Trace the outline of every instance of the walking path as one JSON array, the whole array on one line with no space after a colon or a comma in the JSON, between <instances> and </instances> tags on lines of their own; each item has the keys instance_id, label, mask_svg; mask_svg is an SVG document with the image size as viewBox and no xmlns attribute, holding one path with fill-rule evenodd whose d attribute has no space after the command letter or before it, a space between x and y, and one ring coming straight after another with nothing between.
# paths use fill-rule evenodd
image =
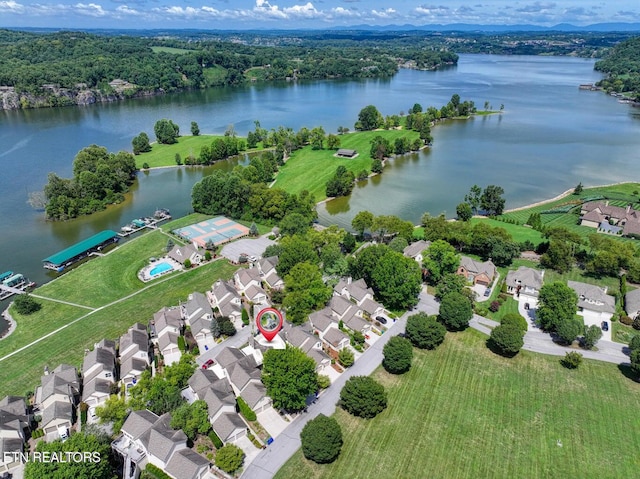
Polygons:
<instances>
[{"instance_id":1,"label":"walking path","mask_svg":"<svg viewBox=\"0 0 640 479\"><path fill-rule=\"evenodd\" d=\"M335 411L341 389L349 378L356 375L370 375L381 363L383 358L382 349L391 337L405 330L407 317L418 311L409 311L394 323L371 347L326 390L321 394L316 403L308 407L308 412L300 415L292 421L273 443L259 453L243 472L241 479L271 479L301 446L300 433L307 422L320 414L331 416ZM523 349L543 354L561 356L570 351L576 351L576 349L561 346L554 343L549 334L538 331L528 331L524 338L525 344ZM625 345L601 340L598 344L598 351L578 350L584 357L618 364L628 361ZM416 310L424 312L430 315L438 313L439 303L424 290L420 295ZM472 328L489 335L494 327L499 326L498 322L474 314L469 324Z\"/></svg>"}]
</instances>

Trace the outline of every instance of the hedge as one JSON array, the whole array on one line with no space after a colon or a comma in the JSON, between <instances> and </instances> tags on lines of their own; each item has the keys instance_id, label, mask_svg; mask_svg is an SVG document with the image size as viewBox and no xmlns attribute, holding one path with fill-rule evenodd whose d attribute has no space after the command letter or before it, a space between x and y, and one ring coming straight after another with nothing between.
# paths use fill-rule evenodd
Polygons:
<instances>
[{"instance_id":1,"label":"hedge","mask_svg":"<svg viewBox=\"0 0 640 479\"><path fill-rule=\"evenodd\" d=\"M217 449L219 449L224 446L222 441L213 430L209 433L209 437L213 443L216 448Z\"/></svg>"},{"instance_id":2,"label":"hedge","mask_svg":"<svg viewBox=\"0 0 640 479\"><path fill-rule=\"evenodd\" d=\"M145 471L157 479L173 479L169 475L156 466L150 463L148 463L145 468Z\"/></svg>"},{"instance_id":3,"label":"hedge","mask_svg":"<svg viewBox=\"0 0 640 479\"><path fill-rule=\"evenodd\" d=\"M242 397L238 396L237 399L238 406L241 413L248 421L253 421L257 420L257 418L256 414L248 405L244 400Z\"/></svg>"}]
</instances>

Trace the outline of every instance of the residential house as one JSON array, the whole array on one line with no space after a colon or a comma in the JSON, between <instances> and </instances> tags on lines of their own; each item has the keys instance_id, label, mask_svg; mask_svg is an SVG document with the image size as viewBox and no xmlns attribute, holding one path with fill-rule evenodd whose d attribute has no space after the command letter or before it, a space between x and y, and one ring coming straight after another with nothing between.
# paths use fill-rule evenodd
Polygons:
<instances>
[{"instance_id":1,"label":"residential house","mask_svg":"<svg viewBox=\"0 0 640 479\"><path fill-rule=\"evenodd\" d=\"M625 296L625 309L628 316L635 319L640 313L640 289L634 289L627 292Z\"/></svg>"},{"instance_id":2,"label":"residential house","mask_svg":"<svg viewBox=\"0 0 640 479\"><path fill-rule=\"evenodd\" d=\"M187 438L183 431L170 428L171 417L169 413L159 416L148 410L131 411L122 427L122 433L112 444L112 448L124 458L123 478L128 479L135 479L148 464L152 464L169 474L176 479L202 479L208 469L203 458L199 459L195 458L196 453L187 448ZM182 463L185 469L179 468Z\"/></svg>"},{"instance_id":3,"label":"residential house","mask_svg":"<svg viewBox=\"0 0 640 479\"><path fill-rule=\"evenodd\" d=\"M338 321L342 321L344 326L353 331L359 331L365 334L371 329L371 324L363 319L363 310L353 303L341 295L334 295L331 299L329 303L333 315Z\"/></svg>"},{"instance_id":4,"label":"residential house","mask_svg":"<svg viewBox=\"0 0 640 479\"><path fill-rule=\"evenodd\" d=\"M276 269L279 259L276 255L268 258L263 258L256 263L256 267L258 270L263 281L269 289L276 290L284 289L284 281L277 273Z\"/></svg>"},{"instance_id":5,"label":"residential house","mask_svg":"<svg viewBox=\"0 0 640 479\"><path fill-rule=\"evenodd\" d=\"M229 317L238 330L242 327L241 316L242 303L240 294L236 290L233 282L227 282L219 280L213 285L212 290L209 294L209 298L213 307L217 307L221 316Z\"/></svg>"},{"instance_id":6,"label":"residential house","mask_svg":"<svg viewBox=\"0 0 640 479\"><path fill-rule=\"evenodd\" d=\"M45 440L51 441L67 434L74 421L74 410L79 401L80 389L80 382L76 368L62 363L50 373L41 377L41 384L36 390L34 401L34 414L39 414L42 419L40 425L45 434Z\"/></svg>"},{"instance_id":7,"label":"residential house","mask_svg":"<svg viewBox=\"0 0 640 479\"><path fill-rule=\"evenodd\" d=\"M261 280L260 273L258 268L241 268L235 272L234 277L234 281L236 290L241 294L245 294L246 291L250 286L261 287Z\"/></svg>"},{"instance_id":8,"label":"residential house","mask_svg":"<svg viewBox=\"0 0 640 479\"><path fill-rule=\"evenodd\" d=\"M271 407L271 400L266 393L266 389L261 380L261 372L253 356L246 356L231 365L228 369L228 380L232 387L236 397L242 397L252 410L257 413L261 412Z\"/></svg>"},{"instance_id":9,"label":"residential house","mask_svg":"<svg viewBox=\"0 0 640 479\"><path fill-rule=\"evenodd\" d=\"M350 338L345 333L340 330L336 328L329 328L327 332L323 336L323 342L332 350L336 353L345 348L349 346L350 342Z\"/></svg>"},{"instance_id":10,"label":"residential house","mask_svg":"<svg viewBox=\"0 0 640 479\"><path fill-rule=\"evenodd\" d=\"M413 259L418 262L421 266L424 258L424 251L430 247L431 241L420 240L411 244L404 248L403 252L404 256L409 257Z\"/></svg>"},{"instance_id":11,"label":"residential house","mask_svg":"<svg viewBox=\"0 0 640 479\"><path fill-rule=\"evenodd\" d=\"M609 321L615 312L615 297L606 294L607 288L603 288L593 285L585 283L573 281L568 281L568 286L575 291L578 296L577 313L584 318L585 326L596 325L600 328L603 321Z\"/></svg>"},{"instance_id":12,"label":"residential house","mask_svg":"<svg viewBox=\"0 0 640 479\"><path fill-rule=\"evenodd\" d=\"M334 288L334 295L339 295L344 297L357 305L360 311L359 315L369 319L375 319L378 315L383 315L385 311L383 306L374 300L374 294L372 289L368 287L364 279L353 281L351 277L346 278L342 278Z\"/></svg>"},{"instance_id":13,"label":"residential house","mask_svg":"<svg viewBox=\"0 0 640 479\"><path fill-rule=\"evenodd\" d=\"M326 349L332 350L337 353L342 349L350 344L350 338L339 329L338 320L333 316L331 308L327 308L314 312L309 315L309 321L313 332L319 336L323 343Z\"/></svg>"},{"instance_id":14,"label":"residential house","mask_svg":"<svg viewBox=\"0 0 640 479\"><path fill-rule=\"evenodd\" d=\"M12 453L21 453L24 451L25 437L25 429L28 429L30 421L25 400L23 397L11 396L7 396L0 401L0 476L6 473L11 473L11 470L20 465L20 460L16 461Z\"/></svg>"},{"instance_id":15,"label":"residential house","mask_svg":"<svg viewBox=\"0 0 640 479\"><path fill-rule=\"evenodd\" d=\"M96 419L95 408L105 402L108 398L112 391L112 387L115 383L116 377L115 342L103 340L102 342L95 345L94 349L85 355L83 362L82 372L83 378L83 386L82 401L89 406L87 419L91 422Z\"/></svg>"},{"instance_id":16,"label":"residential house","mask_svg":"<svg viewBox=\"0 0 640 479\"><path fill-rule=\"evenodd\" d=\"M517 298L521 298L530 302L532 307L536 304L539 293L543 283L544 271L534 269L523 266L514 271L509 271L506 277L507 292L514 295Z\"/></svg>"},{"instance_id":17,"label":"residential house","mask_svg":"<svg viewBox=\"0 0 640 479\"><path fill-rule=\"evenodd\" d=\"M131 387L136 384L142 374L150 364L149 338L146 326L140 323L135 323L127 332L120 337L119 344L120 368L120 379L123 384L126 392Z\"/></svg>"},{"instance_id":18,"label":"residential house","mask_svg":"<svg viewBox=\"0 0 640 479\"><path fill-rule=\"evenodd\" d=\"M181 356L181 352L178 346L178 337L180 337L182 329L182 316L180 308L164 308L154 314L154 318L151 322L152 341L158 345L158 348L164 359L164 364L169 365L179 361Z\"/></svg>"},{"instance_id":19,"label":"residential house","mask_svg":"<svg viewBox=\"0 0 640 479\"><path fill-rule=\"evenodd\" d=\"M596 228L600 231L612 234L633 235L640 235L640 212L632 209L630 203L625 208L617 206L609 205L609 201L592 201L582 204L580 213L581 215L580 225Z\"/></svg>"},{"instance_id":20,"label":"residential house","mask_svg":"<svg viewBox=\"0 0 640 479\"><path fill-rule=\"evenodd\" d=\"M490 286L492 283L496 272L496 268L492 261L490 260L482 262L474 260L466 256L461 256L460 263L456 274L463 276L467 282L473 284L473 285L478 284L485 286Z\"/></svg>"},{"instance_id":21,"label":"residential house","mask_svg":"<svg viewBox=\"0 0 640 479\"><path fill-rule=\"evenodd\" d=\"M182 312L185 323L190 326L191 332L198 345L199 350L202 352L207 351L215 345L214 330L217 330L217 321L214 317L212 308L204 294L197 292L190 294L187 302L182 305Z\"/></svg>"},{"instance_id":22,"label":"residential house","mask_svg":"<svg viewBox=\"0 0 640 479\"><path fill-rule=\"evenodd\" d=\"M298 326L294 326L289 323L285 323L280 334L289 345L299 348L316 362L316 371L320 373L327 367L330 367L331 359L323 350L322 341L319 336L313 335L313 330L311 325L306 324Z\"/></svg>"},{"instance_id":23,"label":"residential house","mask_svg":"<svg viewBox=\"0 0 640 479\"><path fill-rule=\"evenodd\" d=\"M250 302L254 304L258 304L266 307L270 306L267 293L262 287L251 284L245 291L245 298Z\"/></svg>"},{"instance_id":24,"label":"residential house","mask_svg":"<svg viewBox=\"0 0 640 479\"><path fill-rule=\"evenodd\" d=\"M189 260L192 265L196 265L200 264L203 260L204 256L193 244L188 244L184 246L176 245L169 251L168 256L184 266L186 261Z\"/></svg>"}]
</instances>

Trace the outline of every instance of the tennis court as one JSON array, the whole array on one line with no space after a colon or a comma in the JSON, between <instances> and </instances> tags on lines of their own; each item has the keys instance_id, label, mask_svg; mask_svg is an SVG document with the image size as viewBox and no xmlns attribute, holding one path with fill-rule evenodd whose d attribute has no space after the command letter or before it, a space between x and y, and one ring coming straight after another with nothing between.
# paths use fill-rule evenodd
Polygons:
<instances>
[{"instance_id":1,"label":"tennis court","mask_svg":"<svg viewBox=\"0 0 640 479\"><path fill-rule=\"evenodd\" d=\"M211 242L216 246L250 234L248 228L230 219L223 216L219 216L214 218L174 230L172 231L183 239L204 248L207 242Z\"/></svg>"}]
</instances>

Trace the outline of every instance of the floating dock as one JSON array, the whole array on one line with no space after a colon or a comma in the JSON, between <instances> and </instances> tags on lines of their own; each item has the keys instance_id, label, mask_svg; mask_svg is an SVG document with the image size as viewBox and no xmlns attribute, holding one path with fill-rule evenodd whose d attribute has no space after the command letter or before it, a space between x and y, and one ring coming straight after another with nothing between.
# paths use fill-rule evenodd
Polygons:
<instances>
[{"instance_id":1,"label":"floating dock","mask_svg":"<svg viewBox=\"0 0 640 479\"><path fill-rule=\"evenodd\" d=\"M119 240L118 232L110 230L105 230L42 260L44 268L53 270L61 273L65 268L86 257L95 252L99 252L104 247Z\"/></svg>"},{"instance_id":2,"label":"floating dock","mask_svg":"<svg viewBox=\"0 0 640 479\"><path fill-rule=\"evenodd\" d=\"M15 294L21 294L30 287L35 285L35 283L31 282L21 274L10 271L0 274L0 300L3 300Z\"/></svg>"},{"instance_id":3,"label":"floating dock","mask_svg":"<svg viewBox=\"0 0 640 479\"><path fill-rule=\"evenodd\" d=\"M132 220L128 225L123 226L118 234L121 237L126 237L140 231L145 228L155 229L157 224L172 218L168 209L161 208L156 210L153 217L145 217Z\"/></svg>"}]
</instances>

